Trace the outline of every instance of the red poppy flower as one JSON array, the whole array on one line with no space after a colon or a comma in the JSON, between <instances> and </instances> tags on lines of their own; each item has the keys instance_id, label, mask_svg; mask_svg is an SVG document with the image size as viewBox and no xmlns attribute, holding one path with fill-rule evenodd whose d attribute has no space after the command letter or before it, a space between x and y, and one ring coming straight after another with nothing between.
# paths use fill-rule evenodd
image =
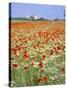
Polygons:
<instances>
[{"instance_id":1,"label":"red poppy flower","mask_svg":"<svg viewBox=\"0 0 67 90\"><path fill-rule=\"evenodd\" d=\"M44 82L45 81L48 81L48 78L47 77L43 77Z\"/></svg>"},{"instance_id":2,"label":"red poppy flower","mask_svg":"<svg viewBox=\"0 0 67 90\"><path fill-rule=\"evenodd\" d=\"M36 50L36 46L32 46L35 48Z\"/></svg>"},{"instance_id":3,"label":"red poppy flower","mask_svg":"<svg viewBox=\"0 0 67 90\"><path fill-rule=\"evenodd\" d=\"M41 36L42 34L41 30L39 33L38 31L38 35Z\"/></svg>"},{"instance_id":4,"label":"red poppy flower","mask_svg":"<svg viewBox=\"0 0 67 90\"><path fill-rule=\"evenodd\" d=\"M26 59L28 58L28 53L26 51L23 56L25 60Z\"/></svg>"},{"instance_id":5,"label":"red poppy flower","mask_svg":"<svg viewBox=\"0 0 67 90\"><path fill-rule=\"evenodd\" d=\"M56 48L57 47L52 48L54 49L54 52L58 54L58 52Z\"/></svg>"},{"instance_id":6,"label":"red poppy flower","mask_svg":"<svg viewBox=\"0 0 67 90\"><path fill-rule=\"evenodd\" d=\"M61 49L58 45L57 48L59 51Z\"/></svg>"},{"instance_id":7,"label":"red poppy flower","mask_svg":"<svg viewBox=\"0 0 67 90\"><path fill-rule=\"evenodd\" d=\"M38 78L37 82L39 82L43 79L40 78Z\"/></svg>"},{"instance_id":8,"label":"red poppy flower","mask_svg":"<svg viewBox=\"0 0 67 90\"><path fill-rule=\"evenodd\" d=\"M18 66L18 64L12 64L12 67L17 68Z\"/></svg>"},{"instance_id":9,"label":"red poppy flower","mask_svg":"<svg viewBox=\"0 0 67 90\"><path fill-rule=\"evenodd\" d=\"M31 64L33 67L35 65L34 61L32 61Z\"/></svg>"},{"instance_id":10,"label":"red poppy flower","mask_svg":"<svg viewBox=\"0 0 67 90\"><path fill-rule=\"evenodd\" d=\"M42 58L43 61L46 57L46 55L43 55Z\"/></svg>"},{"instance_id":11,"label":"red poppy flower","mask_svg":"<svg viewBox=\"0 0 67 90\"><path fill-rule=\"evenodd\" d=\"M20 46L16 46L17 50L19 50L20 52L21 48Z\"/></svg>"},{"instance_id":12,"label":"red poppy flower","mask_svg":"<svg viewBox=\"0 0 67 90\"><path fill-rule=\"evenodd\" d=\"M40 68L43 68L43 63L41 62L38 64Z\"/></svg>"},{"instance_id":13,"label":"red poppy flower","mask_svg":"<svg viewBox=\"0 0 67 90\"><path fill-rule=\"evenodd\" d=\"M11 50L13 54L16 54L16 48L12 48Z\"/></svg>"}]
</instances>

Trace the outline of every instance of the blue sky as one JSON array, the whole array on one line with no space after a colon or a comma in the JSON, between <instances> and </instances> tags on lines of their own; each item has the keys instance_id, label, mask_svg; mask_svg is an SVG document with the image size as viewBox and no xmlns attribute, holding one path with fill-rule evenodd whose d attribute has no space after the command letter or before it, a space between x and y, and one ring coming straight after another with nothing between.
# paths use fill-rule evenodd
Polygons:
<instances>
[{"instance_id":1,"label":"blue sky","mask_svg":"<svg viewBox=\"0 0 67 90\"><path fill-rule=\"evenodd\" d=\"M21 3L12 3L11 6L11 17L24 17L34 15L45 18L46 19L56 19L56 18L60 19L64 19L64 12L65 6L57 5L53 5L39 4L35 4Z\"/></svg>"}]
</instances>

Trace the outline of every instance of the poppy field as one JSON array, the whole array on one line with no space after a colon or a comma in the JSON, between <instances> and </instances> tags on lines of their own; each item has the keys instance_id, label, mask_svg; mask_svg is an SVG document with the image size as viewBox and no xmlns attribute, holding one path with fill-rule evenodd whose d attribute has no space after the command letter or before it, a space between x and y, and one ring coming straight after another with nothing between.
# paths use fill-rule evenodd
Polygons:
<instances>
[{"instance_id":1,"label":"poppy field","mask_svg":"<svg viewBox=\"0 0 67 90\"><path fill-rule=\"evenodd\" d=\"M65 32L64 30L65 24L63 20L55 20L57 21L51 20L52 21L48 20L50 21L12 21L11 24L11 31L8 32L11 33L10 39L11 37L11 50L10 48L11 56L10 61L11 61L10 65L11 71L11 87L26 86L50 85L64 84L65 82L65 36L64 38Z\"/></svg>"}]
</instances>

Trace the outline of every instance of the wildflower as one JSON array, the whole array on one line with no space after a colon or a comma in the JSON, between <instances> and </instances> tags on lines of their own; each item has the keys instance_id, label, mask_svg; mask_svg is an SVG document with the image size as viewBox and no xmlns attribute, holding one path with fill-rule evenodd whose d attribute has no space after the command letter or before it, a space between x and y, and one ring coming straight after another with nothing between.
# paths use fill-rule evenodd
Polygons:
<instances>
[{"instance_id":1,"label":"wildflower","mask_svg":"<svg viewBox=\"0 0 67 90\"><path fill-rule=\"evenodd\" d=\"M42 60L45 60L46 56L47 55L43 55L42 58Z\"/></svg>"},{"instance_id":2,"label":"wildflower","mask_svg":"<svg viewBox=\"0 0 67 90\"><path fill-rule=\"evenodd\" d=\"M56 47L52 48L54 49L54 52L58 54L57 48Z\"/></svg>"},{"instance_id":3,"label":"wildflower","mask_svg":"<svg viewBox=\"0 0 67 90\"><path fill-rule=\"evenodd\" d=\"M43 77L44 82L45 81L48 81L48 78L47 77Z\"/></svg>"},{"instance_id":4,"label":"wildflower","mask_svg":"<svg viewBox=\"0 0 67 90\"><path fill-rule=\"evenodd\" d=\"M24 59L28 59L28 53L26 52L25 51L23 55Z\"/></svg>"},{"instance_id":5,"label":"wildflower","mask_svg":"<svg viewBox=\"0 0 67 90\"><path fill-rule=\"evenodd\" d=\"M31 64L33 67L35 65L34 61L32 61Z\"/></svg>"},{"instance_id":6,"label":"wildflower","mask_svg":"<svg viewBox=\"0 0 67 90\"><path fill-rule=\"evenodd\" d=\"M38 77L37 82L39 82L43 79L39 78Z\"/></svg>"},{"instance_id":7,"label":"wildflower","mask_svg":"<svg viewBox=\"0 0 67 90\"><path fill-rule=\"evenodd\" d=\"M21 47L20 46L16 46L16 49L20 51L21 49Z\"/></svg>"},{"instance_id":8,"label":"wildflower","mask_svg":"<svg viewBox=\"0 0 67 90\"><path fill-rule=\"evenodd\" d=\"M11 65L13 68L17 68L18 66L18 64L13 64Z\"/></svg>"},{"instance_id":9,"label":"wildflower","mask_svg":"<svg viewBox=\"0 0 67 90\"><path fill-rule=\"evenodd\" d=\"M40 68L43 68L43 63L42 62L38 62L40 63L38 64Z\"/></svg>"},{"instance_id":10,"label":"wildflower","mask_svg":"<svg viewBox=\"0 0 67 90\"><path fill-rule=\"evenodd\" d=\"M39 30L38 35L41 36L42 34L41 30L40 32Z\"/></svg>"},{"instance_id":11,"label":"wildflower","mask_svg":"<svg viewBox=\"0 0 67 90\"><path fill-rule=\"evenodd\" d=\"M57 48L59 51L61 49L58 45Z\"/></svg>"},{"instance_id":12,"label":"wildflower","mask_svg":"<svg viewBox=\"0 0 67 90\"><path fill-rule=\"evenodd\" d=\"M31 65L35 68L37 68L38 67L37 62L36 64L33 60L31 63Z\"/></svg>"},{"instance_id":13,"label":"wildflower","mask_svg":"<svg viewBox=\"0 0 67 90\"><path fill-rule=\"evenodd\" d=\"M11 50L13 54L16 54L16 48L12 48Z\"/></svg>"},{"instance_id":14,"label":"wildflower","mask_svg":"<svg viewBox=\"0 0 67 90\"><path fill-rule=\"evenodd\" d=\"M38 47L34 46L32 46L36 49Z\"/></svg>"}]
</instances>

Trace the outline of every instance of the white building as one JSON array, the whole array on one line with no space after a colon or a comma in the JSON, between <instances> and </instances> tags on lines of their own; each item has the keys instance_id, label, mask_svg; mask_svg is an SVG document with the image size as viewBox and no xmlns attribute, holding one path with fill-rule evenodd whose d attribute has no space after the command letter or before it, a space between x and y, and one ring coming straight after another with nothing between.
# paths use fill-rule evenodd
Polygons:
<instances>
[{"instance_id":1,"label":"white building","mask_svg":"<svg viewBox=\"0 0 67 90\"><path fill-rule=\"evenodd\" d=\"M25 17L29 19L31 17L29 16Z\"/></svg>"},{"instance_id":2,"label":"white building","mask_svg":"<svg viewBox=\"0 0 67 90\"><path fill-rule=\"evenodd\" d=\"M31 19L36 19L34 20L39 19L39 17L34 15L30 16Z\"/></svg>"}]
</instances>

